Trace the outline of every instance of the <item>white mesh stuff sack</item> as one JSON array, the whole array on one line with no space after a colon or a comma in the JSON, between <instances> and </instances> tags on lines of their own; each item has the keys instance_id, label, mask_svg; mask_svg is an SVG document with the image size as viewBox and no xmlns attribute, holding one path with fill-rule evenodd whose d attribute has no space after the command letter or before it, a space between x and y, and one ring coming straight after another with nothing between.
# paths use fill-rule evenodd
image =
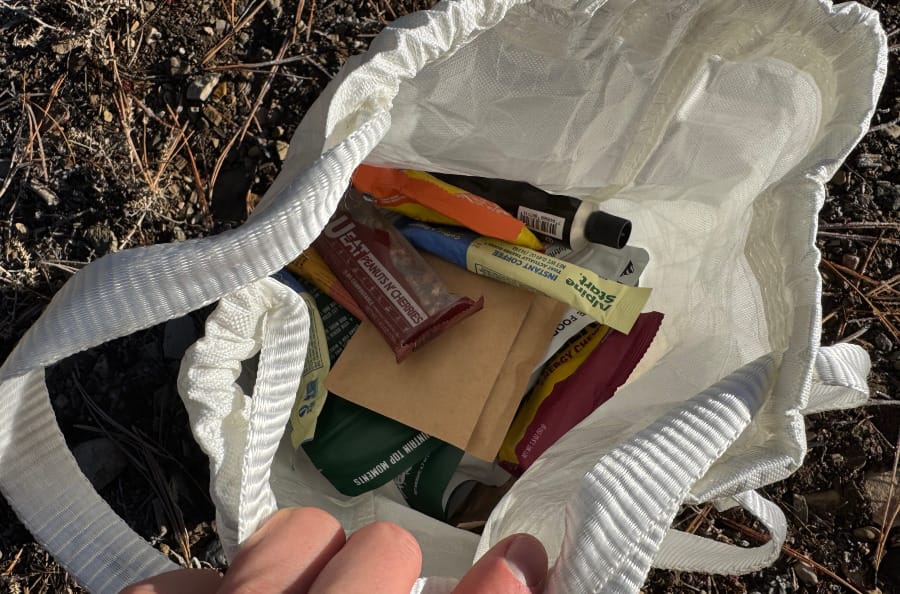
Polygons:
<instances>
[{"instance_id":1,"label":"white mesh stuff sack","mask_svg":"<svg viewBox=\"0 0 900 594\"><path fill-rule=\"evenodd\" d=\"M425 568L416 591L445 593L478 555L507 535L525 530L541 539L554 561L548 593L636 592L653 566L723 573L749 572L775 560L786 533L785 516L752 490L783 478L799 467L806 449L802 413L858 405L867 398L868 357L855 346L819 348L820 284L814 238L824 185L867 128L885 74L886 40L875 13L853 3L836 6L821 1L456 0L399 20L374 39L368 54L351 59L309 112L292 141L284 169L251 219L237 230L201 240L129 250L102 258L79 272L66 284L0 369L0 488L37 540L92 592L115 592L126 584L174 567L116 517L79 472L53 418L43 368L79 351L221 300L204 337L187 354L179 380L197 440L210 456L219 531L229 554L278 506L298 504L324 506L352 530L376 519L392 520L410 529L422 542ZM655 288L648 307L667 314L660 333L641 365L615 397L544 453L496 508L480 539L411 511L384 489L352 499L340 496L301 458L280 444L299 378L309 321L298 296L266 279L314 240L335 208L353 170L363 159L371 163L521 180L595 201L633 222L632 242L651 253L641 284ZM669 529L681 504L701 501L744 506L767 526L773 539L757 549L740 549ZM260 369L252 399L235 386L237 364L261 348Z\"/></svg>"}]
</instances>

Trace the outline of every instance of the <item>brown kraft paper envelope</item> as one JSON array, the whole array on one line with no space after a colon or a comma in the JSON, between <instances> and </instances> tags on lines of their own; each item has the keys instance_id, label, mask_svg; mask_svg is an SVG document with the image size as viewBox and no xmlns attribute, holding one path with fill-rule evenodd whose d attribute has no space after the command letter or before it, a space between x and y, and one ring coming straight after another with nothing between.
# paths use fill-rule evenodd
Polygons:
<instances>
[{"instance_id":1,"label":"brown kraft paper envelope","mask_svg":"<svg viewBox=\"0 0 900 594\"><path fill-rule=\"evenodd\" d=\"M398 365L392 351L378 331L368 321L361 324L326 379L328 390L348 400L432 435L485 460L494 459L521 400L530 374L544 352L565 309L565 305L544 296L476 275L439 259L425 256L451 292L475 298L484 296L484 309L450 328Z\"/></svg>"}]
</instances>

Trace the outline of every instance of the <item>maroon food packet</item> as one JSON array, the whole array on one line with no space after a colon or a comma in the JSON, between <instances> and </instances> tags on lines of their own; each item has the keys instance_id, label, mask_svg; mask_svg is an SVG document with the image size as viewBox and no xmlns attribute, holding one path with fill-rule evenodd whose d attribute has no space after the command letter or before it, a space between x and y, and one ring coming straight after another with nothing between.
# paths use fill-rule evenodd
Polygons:
<instances>
[{"instance_id":1,"label":"maroon food packet","mask_svg":"<svg viewBox=\"0 0 900 594\"><path fill-rule=\"evenodd\" d=\"M446 329L482 308L483 298L476 300L450 293L432 268L412 246L375 207L351 187L321 235L313 244L329 267L357 302L394 351L398 363Z\"/></svg>"},{"instance_id":2,"label":"maroon food packet","mask_svg":"<svg viewBox=\"0 0 900 594\"><path fill-rule=\"evenodd\" d=\"M517 418L514 423L524 421L527 425L522 436L513 443L505 442L500 454L500 466L515 476L521 476L542 453L615 394L616 390L623 385L644 355L655 337L663 319L663 313L649 312L640 315L628 335L610 329L601 342L573 372L555 383L543 387L541 382L552 382L552 376L544 374L526 398L518 415L528 415L523 419ZM571 347L577 352L583 345L579 344L580 333L559 352ZM546 393L549 388L549 395L528 407L528 400ZM582 332L589 339L591 327ZM508 442L513 435L507 434Z\"/></svg>"}]
</instances>

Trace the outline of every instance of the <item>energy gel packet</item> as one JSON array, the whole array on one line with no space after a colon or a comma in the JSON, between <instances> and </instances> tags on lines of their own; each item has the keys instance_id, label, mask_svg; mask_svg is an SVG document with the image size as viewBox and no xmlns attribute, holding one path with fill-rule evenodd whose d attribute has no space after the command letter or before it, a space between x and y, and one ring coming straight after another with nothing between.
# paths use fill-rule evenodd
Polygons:
<instances>
[{"instance_id":1,"label":"energy gel packet","mask_svg":"<svg viewBox=\"0 0 900 594\"><path fill-rule=\"evenodd\" d=\"M342 282L369 319L390 345L398 363L449 327L483 308L483 297L477 301L450 293L432 268L398 231L378 213L376 208L351 189L345 196L336 212L314 244L328 266Z\"/></svg>"},{"instance_id":2,"label":"energy gel packet","mask_svg":"<svg viewBox=\"0 0 900 594\"><path fill-rule=\"evenodd\" d=\"M496 238L537 250L542 250L543 246L535 234L526 227L524 223L493 202L442 181L431 175L422 171L389 169L365 165L360 165L352 176L352 183L360 191L372 197L377 206L401 213L416 220L449 225L464 226L482 235Z\"/></svg>"},{"instance_id":3,"label":"energy gel packet","mask_svg":"<svg viewBox=\"0 0 900 594\"><path fill-rule=\"evenodd\" d=\"M491 238L481 237L467 230L445 227L434 227L405 219L397 224L403 235L415 246L478 274L496 279L507 283L532 289L565 303L587 314L596 321L627 334L637 319L651 292L649 288L634 287L603 278L590 270L529 249Z\"/></svg>"},{"instance_id":4,"label":"energy gel packet","mask_svg":"<svg viewBox=\"0 0 900 594\"><path fill-rule=\"evenodd\" d=\"M608 400L627 379L649 347L661 324L664 315L656 311L640 315L631 332L627 335L597 324L590 325L570 341L545 367L537 383L524 400L507 434L498 456L501 466L516 476L520 475L548 448L598 407Z\"/></svg>"},{"instance_id":5,"label":"energy gel packet","mask_svg":"<svg viewBox=\"0 0 900 594\"><path fill-rule=\"evenodd\" d=\"M353 314L358 320L365 320L366 317L362 310L344 286L340 283L319 254L313 247L309 247L298 257L286 266L289 271L312 283L316 287L342 306L346 310Z\"/></svg>"},{"instance_id":6,"label":"energy gel packet","mask_svg":"<svg viewBox=\"0 0 900 594\"><path fill-rule=\"evenodd\" d=\"M272 277L296 291L306 303L310 318L309 337L301 381L290 419L291 427L291 440L294 448L311 439L314 435L318 418L324 405L328 393L325 387L325 379L330 370L330 361L325 328L315 300L300 282L287 270L281 270Z\"/></svg>"}]
</instances>

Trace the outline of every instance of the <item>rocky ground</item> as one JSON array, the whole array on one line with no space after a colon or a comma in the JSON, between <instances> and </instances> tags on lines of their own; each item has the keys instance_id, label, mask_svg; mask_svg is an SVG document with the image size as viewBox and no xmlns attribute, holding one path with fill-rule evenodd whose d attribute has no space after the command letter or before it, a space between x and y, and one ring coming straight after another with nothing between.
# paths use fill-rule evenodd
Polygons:
<instances>
[{"instance_id":1,"label":"rocky ground","mask_svg":"<svg viewBox=\"0 0 900 594\"><path fill-rule=\"evenodd\" d=\"M293 130L315 97L348 56L360 52L386 23L407 12L426 7L428 0L96 0L0 0L0 359L4 358L66 279L86 263L109 252L137 246L209 235L238 224L277 174ZM88 470L111 505L130 525L179 563L223 565L212 526L213 510L206 490L206 461L191 438L173 383L187 339L199 332L204 311L115 341L66 360L49 371L48 380L62 431L82 461L106 461ZM809 452L805 466L788 480L764 489L790 516L791 532L781 560L768 570L737 578L653 571L646 592L900 592L900 533L885 516L900 430L900 409L873 405L856 411L815 415L808 422ZM870 131L830 184L818 236L825 282L823 342L852 341L867 348L873 358L872 393L875 400L900 399L900 280L894 263L900 262L900 80L896 76L900 45L891 46L888 81ZM0 590L12 592L81 592L34 542L4 503L0 502ZM685 509L679 527L749 547L764 539L750 519L737 512L720 513L707 507ZM879 10L892 43L900 43L900 7L887 1L865 0Z\"/></svg>"}]
</instances>

